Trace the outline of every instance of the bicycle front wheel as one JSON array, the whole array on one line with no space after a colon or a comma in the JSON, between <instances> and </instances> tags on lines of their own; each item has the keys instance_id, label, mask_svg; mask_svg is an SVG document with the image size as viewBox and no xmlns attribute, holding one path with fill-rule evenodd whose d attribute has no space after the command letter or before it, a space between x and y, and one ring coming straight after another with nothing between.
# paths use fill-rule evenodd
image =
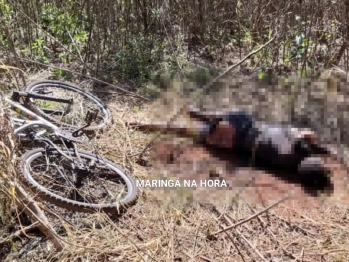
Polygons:
<instances>
[{"instance_id":1,"label":"bicycle front wheel","mask_svg":"<svg viewBox=\"0 0 349 262\"><path fill-rule=\"evenodd\" d=\"M75 155L74 151L66 150L62 150L63 155L56 149L49 149L39 148L27 152L23 157L21 163L22 177L26 185L36 194L42 199L58 206L71 210L86 212L104 211L110 213L118 211L119 212L134 203L137 198L137 188L134 179L121 168L117 165L106 159L84 152L78 152L79 157Z\"/></svg>"},{"instance_id":2,"label":"bicycle front wheel","mask_svg":"<svg viewBox=\"0 0 349 262\"><path fill-rule=\"evenodd\" d=\"M40 98L31 98L31 99L39 114L48 120L60 125L72 127L80 127L86 125L85 118L87 111L93 112L98 109L98 116L95 122L94 122L84 130L96 130L101 129L112 122L112 117L108 108L99 98L88 92L70 84L58 81L45 80L33 83L26 87L26 91L32 93L56 98L73 99L73 104L70 106L66 103L45 100Z\"/></svg>"}]
</instances>

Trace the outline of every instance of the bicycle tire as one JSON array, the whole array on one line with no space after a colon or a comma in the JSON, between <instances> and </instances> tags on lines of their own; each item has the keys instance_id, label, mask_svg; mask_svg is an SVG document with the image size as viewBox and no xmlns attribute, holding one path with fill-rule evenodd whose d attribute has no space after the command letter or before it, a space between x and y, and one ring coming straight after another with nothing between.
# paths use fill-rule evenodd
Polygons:
<instances>
[{"instance_id":1,"label":"bicycle tire","mask_svg":"<svg viewBox=\"0 0 349 262\"><path fill-rule=\"evenodd\" d=\"M79 106L74 107L73 111L78 109L85 112L81 112L81 116L76 120L69 119L75 123L66 123L59 119L45 112L43 108L38 105L39 101L35 99L31 98L32 103L30 104L36 109L35 111L47 120L61 126L76 127L80 127L86 124L85 123L82 118L84 118L87 111L85 111L89 109L86 104L82 106L82 102L92 102L92 109L98 109L101 116L99 119L101 122L90 126L85 128L85 130L97 130L105 128L108 125L112 123L112 117L110 111L104 103L98 98L89 92L82 89L73 85L59 81L49 80L42 81L38 81L28 85L25 90L32 93L39 92L44 89L50 90L52 93L54 89L56 89L55 94L50 96L60 97L63 91L69 91L73 93L78 94L82 96L83 100ZM54 102L48 102L49 106L54 105ZM65 96L64 98L69 98ZM78 121L78 123L74 122Z\"/></svg>"},{"instance_id":2,"label":"bicycle tire","mask_svg":"<svg viewBox=\"0 0 349 262\"><path fill-rule=\"evenodd\" d=\"M48 160L45 148L38 148L27 152L22 158L20 165L22 173L21 177L25 185L36 195L43 200L60 207L75 211L91 213L98 211L103 211L109 213L121 212L133 204L137 200L138 194L135 180L118 165L104 158L96 156L92 154L80 151L79 152L80 157L104 165L105 168L113 172L114 179L122 180L127 188L127 194L117 201L109 201L112 203L95 203L89 200L100 197L104 200L111 198L104 193L111 194L107 187L110 183L109 179L101 185L105 192L101 193L98 188L99 184L96 183L98 175L94 171L90 176L84 174L84 179L91 178L86 182L88 183L95 179L94 183L89 185L91 187L86 190L85 184L78 189L80 194L84 190L92 195L84 196L82 200L72 199L59 190L68 189L69 183L63 176L58 167L64 167L64 160L71 164L68 159L55 149L52 150L58 165L55 166L54 163L49 163L46 168L46 173L50 166L57 169L56 174L52 173L47 176L43 170L41 164L37 166L40 170L37 171L47 180L45 182L50 183L44 186L42 182L38 180L34 174L36 169L33 165L42 158L46 164ZM61 150L66 154L73 156L76 154L71 150ZM50 189L48 185L51 185ZM86 203L84 200L88 200Z\"/></svg>"}]
</instances>

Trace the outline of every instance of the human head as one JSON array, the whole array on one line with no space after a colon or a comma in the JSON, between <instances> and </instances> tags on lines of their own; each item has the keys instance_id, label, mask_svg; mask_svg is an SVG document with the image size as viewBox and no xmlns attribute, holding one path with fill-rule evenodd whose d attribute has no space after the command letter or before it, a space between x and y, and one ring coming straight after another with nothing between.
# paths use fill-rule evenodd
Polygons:
<instances>
[{"instance_id":1,"label":"human head","mask_svg":"<svg viewBox=\"0 0 349 262\"><path fill-rule=\"evenodd\" d=\"M208 133L205 138L205 140L207 144L222 148L229 149L233 148L234 145L235 131L234 127L227 122L225 121L221 121L218 123L212 124Z\"/></svg>"}]
</instances>

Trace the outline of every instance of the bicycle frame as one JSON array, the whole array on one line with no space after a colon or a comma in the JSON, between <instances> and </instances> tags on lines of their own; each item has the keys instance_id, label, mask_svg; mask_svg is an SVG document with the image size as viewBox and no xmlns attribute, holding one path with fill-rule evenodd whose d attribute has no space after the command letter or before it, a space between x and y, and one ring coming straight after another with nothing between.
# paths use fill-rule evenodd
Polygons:
<instances>
[{"instance_id":1,"label":"bicycle frame","mask_svg":"<svg viewBox=\"0 0 349 262\"><path fill-rule=\"evenodd\" d=\"M67 112L69 112L73 103L73 99L71 97L70 99L58 98L50 96L33 93L28 92L14 91L12 95L11 100L15 102L20 102L20 98L22 97L27 99L34 98L47 101L57 102L61 103L68 104L68 106L66 110L62 112L63 111L58 111L47 109L42 109L46 112L51 114L55 114L59 113L63 115L67 114Z\"/></svg>"},{"instance_id":2,"label":"bicycle frame","mask_svg":"<svg viewBox=\"0 0 349 262\"><path fill-rule=\"evenodd\" d=\"M18 102L16 102L7 97L5 97L5 101L9 103L11 106L11 110L12 110L21 115L27 118L29 120L24 120L16 118L12 118L11 120L16 122L16 121L21 123L23 124L19 127L14 129L14 133L17 137L21 133L29 128L36 126L42 127L46 130L48 130L53 133L57 133L55 132L58 131L59 127L33 112ZM59 152L67 158L72 160L72 158L70 157L61 150L51 141L47 139L44 139L45 142L56 148L58 152ZM78 158L79 158L78 152L75 144L73 142L74 148L74 150ZM41 136L44 133L40 133Z\"/></svg>"},{"instance_id":3,"label":"bicycle frame","mask_svg":"<svg viewBox=\"0 0 349 262\"><path fill-rule=\"evenodd\" d=\"M42 127L47 130L47 129L54 133L60 128L28 109L24 106L18 102L16 102L6 97L5 96L5 100L11 105L11 109L21 115L25 117L30 120L24 120L16 118L12 118L11 120L16 121L22 123L22 125L14 130L14 133L17 137L22 132L33 126L38 126ZM68 155L58 148L51 140L47 139L43 139L42 141L46 142L47 145L51 145L54 148L62 155L74 162L73 158ZM75 143L73 143L74 152L79 161L82 162L80 157L78 151L77 147ZM73 173L73 181L77 180L76 179L75 175L77 174ZM36 138L45 133L45 132L38 135L36 133ZM61 173L62 177L64 175Z\"/></svg>"},{"instance_id":4,"label":"bicycle frame","mask_svg":"<svg viewBox=\"0 0 349 262\"><path fill-rule=\"evenodd\" d=\"M20 103L12 101L12 100L7 97L5 97L5 101L9 103L11 106L11 110L12 110L23 116L27 118L29 120L25 120L14 118L13 119L14 121L21 122L24 124L14 130L14 135L18 135L25 130L31 127L36 126L40 126L53 132L55 132L59 127L50 122L28 109Z\"/></svg>"}]
</instances>

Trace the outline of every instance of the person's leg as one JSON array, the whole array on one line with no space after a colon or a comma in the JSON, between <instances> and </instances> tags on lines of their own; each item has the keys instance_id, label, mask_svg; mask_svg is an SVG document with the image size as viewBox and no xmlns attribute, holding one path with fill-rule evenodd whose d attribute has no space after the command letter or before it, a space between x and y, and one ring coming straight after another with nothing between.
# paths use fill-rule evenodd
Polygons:
<instances>
[{"instance_id":1,"label":"person's leg","mask_svg":"<svg viewBox=\"0 0 349 262\"><path fill-rule=\"evenodd\" d=\"M172 123L164 121L154 121L151 123L139 122L133 121L135 122L130 122L126 123L127 126L134 128L138 130L150 132L159 131L161 132L174 134L180 136L196 138L200 138L205 132L204 131L208 129L208 125L203 122L199 121L188 121L180 123Z\"/></svg>"}]
</instances>

